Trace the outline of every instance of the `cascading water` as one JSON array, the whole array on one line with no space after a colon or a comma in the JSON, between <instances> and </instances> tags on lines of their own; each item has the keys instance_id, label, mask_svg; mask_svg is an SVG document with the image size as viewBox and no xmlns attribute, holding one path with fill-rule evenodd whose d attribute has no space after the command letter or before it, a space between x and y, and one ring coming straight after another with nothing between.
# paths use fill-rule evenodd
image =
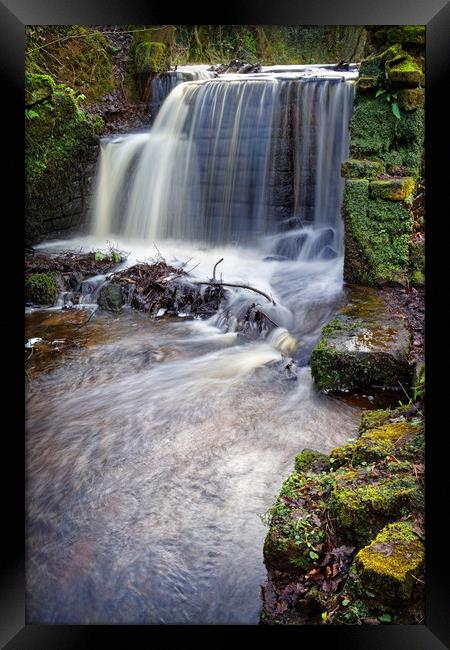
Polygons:
<instances>
[{"instance_id":1,"label":"cascading water","mask_svg":"<svg viewBox=\"0 0 450 650\"><path fill-rule=\"evenodd\" d=\"M86 337L62 361L30 384L27 411L27 617L28 623L199 623L257 623L260 607L259 592L266 575L261 554L266 530L259 516L266 512L300 449L311 447L327 452L352 435L359 414L354 408L315 391L307 364L310 349L319 337L321 323L333 313L342 297L343 258L340 163L346 157L355 70L343 74L326 67L263 68L261 72L178 84L163 103L150 132L115 137L102 144L93 237L70 241L71 246L102 247L106 237L131 252L126 264L152 256L154 241L168 262L179 265L192 258L193 276L208 279L217 260L225 281L254 285L274 297L276 306L248 291L232 288L222 313L208 321L165 318L154 320L127 308L117 317L98 310L85 328L75 319L64 328L53 313L33 313L28 337ZM234 331L233 323L254 300L278 326L266 339L251 341ZM296 376L283 371L282 351L298 361ZM98 292L98 278L83 288L84 303ZM51 245L67 249L69 242Z\"/></svg>"},{"instance_id":2,"label":"cascading water","mask_svg":"<svg viewBox=\"0 0 450 650\"><path fill-rule=\"evenodd\" d=\"M289 78L288 78L278 75L227 75L227 79L180 84L167 98L150 133L117 138L103 144L102 150L95 234L100 237L110 234L151 241L165 239L198 241L210 244L247 243L255 245L260 237L286 230L286 222L328 229L322 237L323 245L317 242L308 251L309 257L317 257L325 247L337 253L342 253L340 205L342 189L340 165L346 154L348 137L347 128L351 110L354 84L341 78ZM286 245L288 257L292 257L292 233Z\"/></svg>"},{"instance_id":3,"label":"cascading water","mask_svg":"<svg viewBox=\"0 0 450 650\"><path fill-rule=\"evenodd\" d=\"M183 66L178 66L176 70L172 70L161 73L157 75L152 79L150 101L150 111L153 117L154 117L160 108L163 102L173 89L181 83L189 81L204 79L210 79L216 77L216 73L211 70L211 66L207 65L185 65Z\"/></svg>"}]
</instances>

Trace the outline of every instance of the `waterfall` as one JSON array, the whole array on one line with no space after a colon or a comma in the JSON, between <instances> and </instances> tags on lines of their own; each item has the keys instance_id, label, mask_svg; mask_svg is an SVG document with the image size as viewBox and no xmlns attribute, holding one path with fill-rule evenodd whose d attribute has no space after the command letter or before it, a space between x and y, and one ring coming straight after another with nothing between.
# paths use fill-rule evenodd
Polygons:
<instances>
[{"instance_id":1,"label":"waterfall","mask_svg":"<svg viewBox=\"0 0 450 650\"><path fill-rule=\"evenodd\" d=\"M189 81L213 78L217 76L215 72L210 69L211 65L187 65L183 66L178 66L176 70L163 72L155 76L151 84L150 111L153 117L158 112L164 100L176 86L181 83Z\"/></svg>"},{"instance_id":2,"label":"waterfall","mask_svg":"<svg viewBox=\"0 0 450 650\"><path fill-rule=\"evenodd\" d=\"M271 252L283 258L328 258L342 254L342 223L340 211L343 184L339 167L348 154L348 124L351 113L356 72L340 73L325 69L299 67L275 72L267 71L250 75L232 74L216 78L184 82L175 86L163 103L150 132L117 137L102 142L94 231L97 236L115 235L134 240L157 241L168 239L194 241L206 244L256 244L264 237L269 238Z\"/></svg>"}]
</instances>

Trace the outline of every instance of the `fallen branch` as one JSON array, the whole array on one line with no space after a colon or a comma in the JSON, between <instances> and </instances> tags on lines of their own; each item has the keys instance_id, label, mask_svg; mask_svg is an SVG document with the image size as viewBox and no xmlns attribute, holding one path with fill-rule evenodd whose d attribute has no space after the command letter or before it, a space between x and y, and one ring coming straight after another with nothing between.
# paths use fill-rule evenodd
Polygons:
<instances>
[{"instance_id":1,"label":"fallen branch","mask_svg":"<svg viewBox=\"0 0 450 650\"><path fill-rule=\"evenodd\" d=\"M250 290L259 294L263 296L270 302L274 305L276 305L274 299L269 296L264 292L248 285L227 283L223 282L209 281L195 281L192 283L198 285L221 286L225 286Z\"/></svg>"}]
</instances>

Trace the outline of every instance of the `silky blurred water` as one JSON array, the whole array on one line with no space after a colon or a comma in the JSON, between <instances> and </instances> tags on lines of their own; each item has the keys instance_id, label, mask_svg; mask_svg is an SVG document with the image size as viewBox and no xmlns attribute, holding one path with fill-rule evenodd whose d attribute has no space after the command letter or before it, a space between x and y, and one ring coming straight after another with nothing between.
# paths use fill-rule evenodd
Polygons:
<instances>
[{"instance_id":1,"label":"silky blurred water","mask_svg":"<svg viewBox=\"0 0 450 650\"><path fill-rule=\"evenodd\" d=\"M294 456L307 446L326 452L353 436L360 409L316 392L307 363L322 326L344 301L340 166L348 147L348 123L355 73L322 72L324 79L302 79L310 74L302 68L295 80L290 69L250 76L231 75L228 82L214 79L177 85L163 104L151 132L114 138L103 145L97 190L96 217L91 237L41 245L53 253L67 248L93 250L104 248L106 238L129 253L125 267L161 254L169 264L183 265L195 281L208 280L217 261L223 258L216 275L224 281L250 285L268 294L272 301L247 289L229 289L222 311L208 321L172 317L153 320L126 307L116 316L98 310L84 326L71 310L60 310L61 318L33 309L27 316L27 338L47 340L47 352L30 361L27 390L27 622L53 624L119 623L126 624L258 624L261 585L265 578L262 550L266 529L261 518L273 502L281 484L293 468ZM236 325L252 304L270 318L277 328L256 338L237 331ZM104 278L96 278L83 292L82 308L88 311ZM53 353L51 338L67 342L59 356ZM293 166L278 177L280 159ZM277 190L280 181L286 182L286 201ZM290 139L284 151L283 137L289 131Z\"/></svg>"},{"instance_id":2,"label":"silky blurred water","mask_svg":"<svg viewBox=\"0 0 450 650\"><path fill-rule=\"evenodd\" d=\"M280 352L266 342L241 343L235 333L225 333L203 321L178 322L173 319L152 323L144 316L130 311L118 316L95 314L95 342L55 363L53 369L35 377L28 388L27 415L27 620L31 623L195 623L257 623L260 605L259 588L265 577L262 549L266 529L259 517L270 507L281 482L292 469L294 455L307 445L326 452L352 435L359 411L315 392L307 365L299 369L297 381L289 380L279 369Z\"/></svg>"}]
</instances>

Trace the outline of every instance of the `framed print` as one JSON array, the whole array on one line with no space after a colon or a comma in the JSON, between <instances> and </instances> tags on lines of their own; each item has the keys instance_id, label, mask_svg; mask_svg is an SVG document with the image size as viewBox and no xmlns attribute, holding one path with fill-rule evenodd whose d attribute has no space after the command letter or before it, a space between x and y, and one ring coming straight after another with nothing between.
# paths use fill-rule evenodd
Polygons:
<instances>
[{"instance_id":1,"label":"framed print","mask_svg":"<svg viewBox=\"0 0 450 650\"><path fill-rule=\"evenodd\" d=\"M4 324L7 353L4 414L17 405L19 425L5 430L7 479L1 635L6 648L90 648L113 638L126 648L147 644L156 635L227 632L281 635L340 642L350 648L445 648L450 641L444 535L446 458L438 413L446 398L439 372L443 294L438 293L441 229L446 204L438 205L446 189L445 104L450 6L439 0L420 7L408 2L330 6L325 2L225 10L214 18L184 11L169 14L156 4L24 2L1 1L5 149L4 195L12 201L3 219L15 236L4 238L7 283ZM13 313L24 314L25 368L19 358L21 328L8 326ZM24 241L25 266L14 243Z\"/></svg>"}]
</instances>

